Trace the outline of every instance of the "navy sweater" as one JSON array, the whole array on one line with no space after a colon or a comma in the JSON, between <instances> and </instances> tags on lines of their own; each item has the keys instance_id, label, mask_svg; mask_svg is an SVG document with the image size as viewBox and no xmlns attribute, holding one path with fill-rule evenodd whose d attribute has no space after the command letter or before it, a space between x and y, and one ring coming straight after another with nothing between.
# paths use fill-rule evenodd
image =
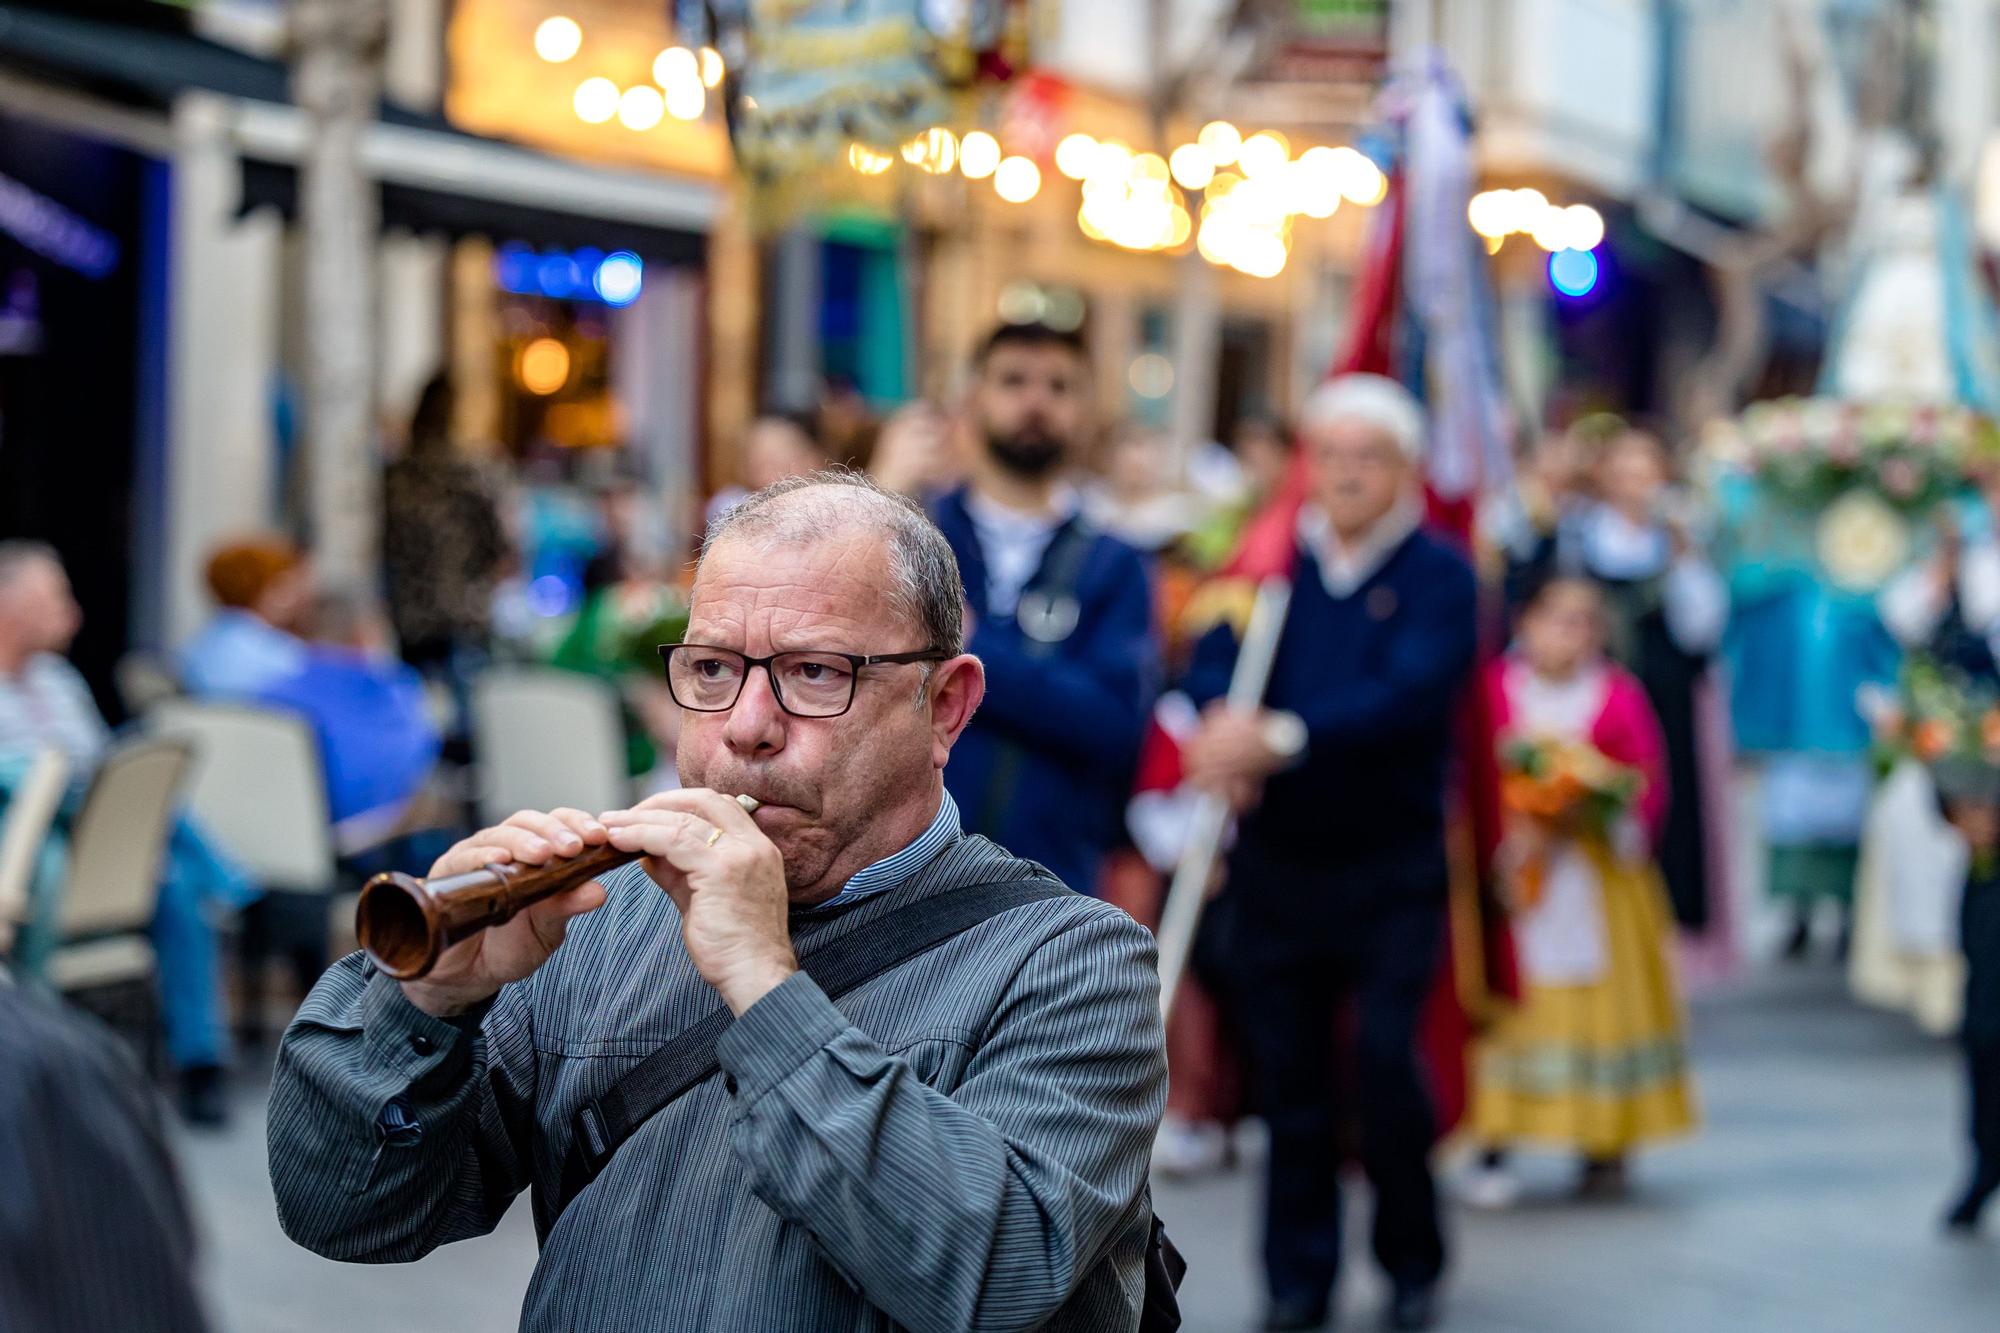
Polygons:
<instances>
[{"instance_id":1,"label":"navy sweater","mask_svg":"<svg viewBox=\"0 0 2000 1333\"><path fill-rule=\"evenodd\" d=\"M1046 657L1033 657L1014 617L994 615L988 605L986 563L961 492L937 499L931 513L955 552L976 624L967 647L983 661L988 676L985 700L953 752L944 778L970 830L985 833L1018 856L1040 862L1079 892L1095 892L1099 862L1120 837L1121 819L1160 670L1148 573L1139 552L1102 532L1091 537L1074 588L1080 611L1076 630ZM1020 750L1010 775L1000 756L1009 743ZM1048 570L1042 568L1026 584L1029 590L1043 587Z\"/></svg>"},{"instance_id":2,"label":"navy sweater","mask_svg":"<svg viewBox=\"0 0 2000 1333\"><path fill-rule=\"evenodd\" d=\"M1300 550L1291 599L1265 704L1300 715L1308 729L1307 749L1300 763L1268 779L1262 803L1245 817L1240 833L1246 851L1334 879L1434 879L1442 889L1444 789L1455 711L1472 668L1476 644L1476 585L1470 567L1453 549L1419 532L1398 547L1368 581L1346 598L1330 595L1312 553ZM1224 623L1201 639L1185 685L1198 705L1225 696L1238 649L1234 630ZM1284 886L1245 886L1252 892L1284 892Z\"/></svg>"}]
</instances>

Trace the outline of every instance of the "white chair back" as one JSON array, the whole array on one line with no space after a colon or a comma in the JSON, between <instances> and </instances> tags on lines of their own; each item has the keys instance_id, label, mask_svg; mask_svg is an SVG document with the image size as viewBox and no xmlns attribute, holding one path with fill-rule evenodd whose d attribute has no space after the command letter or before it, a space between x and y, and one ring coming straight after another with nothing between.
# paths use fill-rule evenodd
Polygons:
<instances>
[{"instance_id":1,"label":"white chair back","mask_svg":"<svg viewBox=\"0 0 2000 1333\"><path fill-rule=\"evenodd\" d=\"M472 740L481 775L479 804L482 820L491 824L518 810L568 806L594 812L628 806L634 794L627 769L625 737L617 692L609 683L581 674L541 668L502 667L486 671L475 681L472 693Z\"/></svg>"},{"instance_id":2,"label":"white chair back","mask_svg":"<svg viewBox=\"0 0 2000 1333\"><path fill-rule=\"evenodd\" d=\"M114 679L119 695L129 714L136 717L145 715L161 701L178 697L182 692L179 680L166 660L154 654L142 651L132 651L121 657L114 667Z\"/></svg>"},{"instance_id":3,"label":"white chair back","mask_svg":"<svg viewBox=\"0 0 2000 1333\"><path fill-rule=\"evenodd\" d=\"M290 713L247 705L178 699L161 702L148 714L147 727L152 734L185 739L195 746L195 763L188 794L188 807L208 832L266 888L302 892L322 892L334 889L337 875L323 771L316 738L306 722Z\"/></svg>"},{"instance_id":4,"label":"white chair back","mask_svg":"<svg viewBox=\"0 0 2000 1333\"><path fill-rule=\"evenodd\" d=\"M64 938L145 931L151 923L159 890L161 863L181 789L192 757L191 747L180 741L153 738L129 742L116 747L100 764L70 829L68 874L60 905L60 923Z\"/></svg>"},{"instance_id":5,"label":"white chair back","mask_svg":"<svg viewBox=\"0 0 2000 1333\"><path fill-rule=\"evenodd\" d=\"M24 919L29 909L29 895L46 836L60 806L70 768L65 753L50 747L39 752L11 796L0 824L0 951L8 947L15 925Z\"/></svg>"}]
</instances>

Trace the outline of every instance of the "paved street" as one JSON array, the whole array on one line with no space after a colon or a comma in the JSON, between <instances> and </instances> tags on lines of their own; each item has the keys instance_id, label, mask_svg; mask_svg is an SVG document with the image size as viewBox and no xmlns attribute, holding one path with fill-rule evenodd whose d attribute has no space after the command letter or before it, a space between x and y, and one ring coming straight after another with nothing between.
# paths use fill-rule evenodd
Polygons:
<instances>
[{"instance_id":1,"label":"paved street","mask_svg":"<svg viewBox=\"0 0 2000 1333\"><path fill-rule=\"evenodd\" d=\"M1636 1197L1626 1204L1578 1206L1562 1199L1568 1165L1554 1160L1526 1163L1536 1194L1513 1213L1457 1217L1447 1328L1496 1333L1771 1331L1986 1333L2000 1325L2000 1235L1969 1245L1940 1240L1934 1222L1957 1171L1958 1078L1951 1049L1919 1038L1899 1020L1854 1009L1831 971L1775 972L1696 1005L1697 1062L1709 1123L1699 1139L1641 1162ZM411 1267L361 1268L329 1264L293 1247L279 1235L264 1174L261 1099L247 1089L237 1124L226 1137L184 1139L184 1161L207 1227L212 1294L223 1328L231 1333L311 1333L389 1327L480 1330L512 1327L535 1247L525 1204L516 1206L493 1237L448 1248ZM1184 1294L1190 1333L1232 1333L1252 1326L1256 1306L1251 1181L1240 1173L1193 1187L1162 1185L1157 1202L1193 1265ZM1380 1292L1360 1245L1343 1297L1344 1327L1373 1328Z\"/></svg>"}]
</instances>

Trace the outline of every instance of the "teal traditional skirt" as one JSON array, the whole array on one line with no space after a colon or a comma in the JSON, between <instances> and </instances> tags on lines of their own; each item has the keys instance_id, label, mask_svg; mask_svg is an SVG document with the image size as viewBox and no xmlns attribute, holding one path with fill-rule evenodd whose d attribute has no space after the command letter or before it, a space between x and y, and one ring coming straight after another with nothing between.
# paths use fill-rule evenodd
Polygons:
<instances>
[{"instance_id":1,"label":"teal traditional skirt","mask_svg":"<svg viewBox=\"0 0 2000 1333\"><path fill-rule=\"evenodd\" d=\"M1773 846L1770 851L1768 886L1771 896L1784 901L1802 904L1831 900L1847 906L1852 903L1859 852L1857 847L1838 845Z\"/></svg>"}]
</instances>

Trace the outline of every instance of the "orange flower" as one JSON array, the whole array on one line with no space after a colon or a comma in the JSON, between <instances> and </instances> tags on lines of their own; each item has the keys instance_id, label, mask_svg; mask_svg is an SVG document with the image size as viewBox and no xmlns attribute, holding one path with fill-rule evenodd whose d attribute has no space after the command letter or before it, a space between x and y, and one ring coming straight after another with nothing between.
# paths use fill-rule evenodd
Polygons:
<instances>
[{"instance_id":1,"label":"orange flower","mask_svg":"<svg viewBox=\"0 0 2000 1333\"><path fill-rule=\"evenodd\" d=\"M2000 750L2000 708L1988 710L1981 718L1980 729L1982 744L1989 751Z\"/></svg>"},{"instance_id":2,"label":"orange flower","mask_svg":"<svg viewBox=\"0 0 2000 1333\"><path fill-rule=\"evenodd\" d=\"M1913 733L1912 748L1918 758L1926 762L1934 762L1949 752L1952 742L1952 730L1948 723L1937 719L1930 719L1919 724Z\"/></svg>"}]
</instances>

